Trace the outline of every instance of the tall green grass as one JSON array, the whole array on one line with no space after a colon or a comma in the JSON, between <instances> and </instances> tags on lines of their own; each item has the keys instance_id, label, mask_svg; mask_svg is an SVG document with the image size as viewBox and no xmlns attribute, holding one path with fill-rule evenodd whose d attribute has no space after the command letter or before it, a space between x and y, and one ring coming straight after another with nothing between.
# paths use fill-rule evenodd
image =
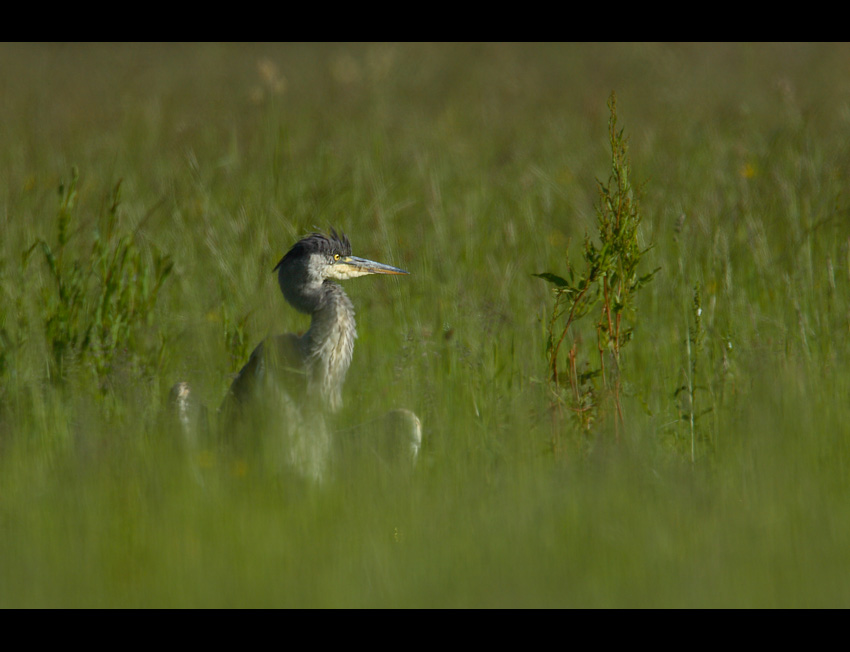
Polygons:
<instances>
[{"instance_id":1,"label":"tall green grass","mask_svg":"<svg viewBox=\"0 0 850 652\"><path fill-rule=\"evenodd\" d=\"M848 515L850 435L848 200L850 93L847 46L824 45L375 45L0 45L0 477L0 606L540 607L843 606L850 604ZM406 268L410 277L359 279L345 284L358 312L359 335L338 426L362 422L394 407L409 407L423 419L425 444L415 472L400 476L365 462L349 466L320 488L291 476L263 456L185 445L161 414L171 384L186 379L213 408L255 344L268 334L307 329L308 321L284 304L271 269L302 233L332 226L349 234L357 254ZM620 353L622 421L601 419L588 435L553 417L547 339L552 294L533 273L563 270L565 254L579 261L584 233L596 233L597 184L611 169L607 98L616 89L618 125L626 128L633 179L645 180L637 242L655 278L635 295L634 338ZM567 445L553 455L550 438L557 425ZM592 329L581 344L596 350Z\"/></svg>"}]
</instances>

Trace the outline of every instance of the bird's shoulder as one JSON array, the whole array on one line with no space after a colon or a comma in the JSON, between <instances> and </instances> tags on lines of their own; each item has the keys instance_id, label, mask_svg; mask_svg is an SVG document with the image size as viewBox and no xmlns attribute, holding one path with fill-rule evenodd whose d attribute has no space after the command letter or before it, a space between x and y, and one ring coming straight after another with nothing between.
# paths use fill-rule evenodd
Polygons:
<instances>
[{"instance_id":1,"label":"bird's shoulder","mask_svg":"<svg viewBox=\"0 0 850 652\"><path fill-rule=\"evenodd\" d=\"M263 363L270 369L278 373L290 373L305 376L305 365L306 353L303 338L291 333L269 337L258 345L251 357L262 358Z\"/></svg>"},{"instance_id":2,"label":"bird's shoulder","mask_svg":"<svg viewBox=\"0 0 850 652\"><path fill-rule=\"evenodd\" d=\"M226 399L242 404L254 397L262 381L270 377L277 381L284 381L293 391L306 384L306 374L304 362L304 347L301 338L293 334L289 334L270 336L255 347L248 361L237 374L232 383Z\"/></svg>"}]
</instances>

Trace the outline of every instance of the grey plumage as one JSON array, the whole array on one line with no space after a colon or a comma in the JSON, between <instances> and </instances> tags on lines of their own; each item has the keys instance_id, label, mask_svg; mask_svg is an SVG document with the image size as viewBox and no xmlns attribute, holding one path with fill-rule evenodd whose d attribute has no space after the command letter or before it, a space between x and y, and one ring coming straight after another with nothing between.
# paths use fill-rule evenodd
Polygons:
<instances>
[{"instance_id":1,"label":"grey plumage","mask_svg":"<svg viewBox=\"0 0 850 652\"><path fill-rule=\"evenodd\" d=\"M370 274L408 274L405 270L353 256L348 238L331 230L329 235L313 233L298 241L275 267L281 291L288 303L300 312L311 315L310 329L301 336L290 334L269 337L254 349L249 360L235 378L220 410L226 429L253 416L254 412L276 412L283 431L286 460L307 475L321 480L327 464L331 442L324 415L338 411L342 405L342 388L352 359L355 339L357 335L354 309L351 301L341 286L333 282ZM412 415L406 438L421 442L421 427L416 416Z\"/></svg>"},{"instance_id":2,"label":"grey plumage","mask_svg":"<svg viewBox=\"0 0 850 652\"><path fill-rule=\"evenodd\" d=\"M353 356L354 341L357 335L354 308L347 294L333 279L341 280L371 274L408 274L404 270L353 256L349 239L331 230L330 235L314 233L298 241L275 267L280 288L287 302L297 310L312 317L309 330L301 337L290 334L269 338L255 349L248 361L233 382L223 407L227 411L229 402L245 403L257 392L257 380L265 378L270 369L302 403L305 396L326 411L337 412L342 406L342 387Z\"/></svg>"}]
</instances>

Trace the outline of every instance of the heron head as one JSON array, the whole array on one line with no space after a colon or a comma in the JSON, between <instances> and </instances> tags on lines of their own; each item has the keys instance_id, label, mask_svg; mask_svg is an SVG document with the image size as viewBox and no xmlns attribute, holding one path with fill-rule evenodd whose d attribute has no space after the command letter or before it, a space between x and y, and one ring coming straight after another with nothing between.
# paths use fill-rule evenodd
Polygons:
<instances>
[{"instance_id":1,"label":"heron head","mask_svg":"<svg viewBox=\"0 0 850 652\"><path fill-rule=\"evenodd\" d=\"M317 293L326 280L343 280L371 274L409 274L405 270L366 259L353 256L350 242L347 236L338 234L332 228L329 234L313 233L299 240L281 260L275 268L281 289L286 299L299 311L309 313L315 309L313 302L308 299L309 295Z\"/></svg>"}]
</instances>

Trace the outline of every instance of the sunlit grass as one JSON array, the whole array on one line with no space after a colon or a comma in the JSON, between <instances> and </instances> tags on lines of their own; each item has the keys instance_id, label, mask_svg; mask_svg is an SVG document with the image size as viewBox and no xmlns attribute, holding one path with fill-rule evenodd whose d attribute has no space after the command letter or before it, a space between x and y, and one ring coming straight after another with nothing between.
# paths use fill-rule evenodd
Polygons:
<instances>
[{"instance_id":1,"label":"sunlit grass","mask_svg":"<svg viewBox=\"0 0 850 652\"><path fill-rule=\"evenodd\" d=\"M0 214L0 606L427 607L848 606L850 379L845 371L850 331L846 179L850 178L847 95L845 46L202 45L198 46L22 45L0 47L2 210ZM271 268L300 234L333 226L349 234L357 254L408 269L410 277L358 279L345 284L357 311L359 335L338 424L343 427L403 406L421 416L426 441L414 473L394 474L369 461L345 466L323 487L293 477L261 455L185 444L159 413L172 383L187 379L213 409L254 345L270 333L306 330L309 320L284 304ZM636 300L634 340L622 352L622 425L602 421L586 433L552 417L545 330L552 299L535 272L561 269L566 249L578 260L585 232L594 232L596 180L609 176L606 100L614 89L629 142L633 175L648 182L640 203L647 270L662 268ZM57 362L56 328L57 282L42 249L22 257L41 237L56 254L62 196L74 169L80 173L63 253L90 302L63 323L133 324L119 338L102 329L97 351L68 345ZM128 289L167 256L174 264L151 304L114 302L111 322L96 310L110 265L92 266L94 229L106 223L120 181L113 244L130 243L135 266L112 266ZM552 454L553 427L560 428L562 451Z\"/></svg>"}]
</instances>

